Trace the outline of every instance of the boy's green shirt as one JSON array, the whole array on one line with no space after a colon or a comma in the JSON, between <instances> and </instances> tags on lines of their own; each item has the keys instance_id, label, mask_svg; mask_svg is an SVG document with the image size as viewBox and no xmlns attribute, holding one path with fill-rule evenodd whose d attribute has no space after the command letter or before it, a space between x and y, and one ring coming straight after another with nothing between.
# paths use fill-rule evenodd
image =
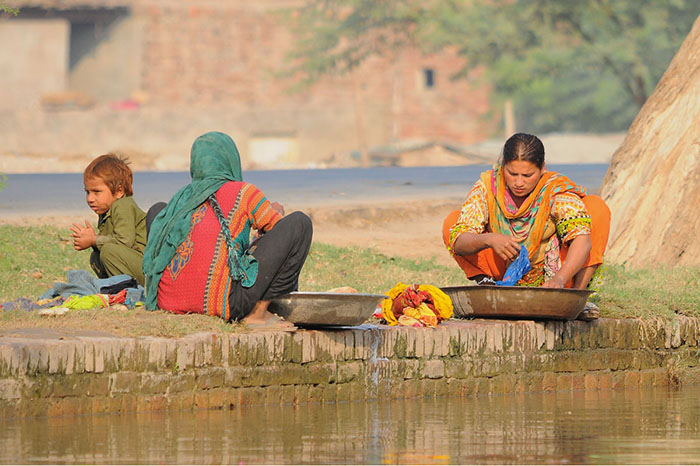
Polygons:
<instances>
[{"instance_id":1,"label":"boy's green shirt","mask_svg":"<svg viewBox=\"0 0 700 466\"><path fill-rule=\"evenodd\" d=\"M115 201L107 212L99 216L98 225L98 232L96 240L96 245L97 249L101 249L105 244L114 243L121 244L142 254L143 254L146 243L146 231L145 212L139 208L132 196L126 196Z\"/></svg>"}]
</instances>

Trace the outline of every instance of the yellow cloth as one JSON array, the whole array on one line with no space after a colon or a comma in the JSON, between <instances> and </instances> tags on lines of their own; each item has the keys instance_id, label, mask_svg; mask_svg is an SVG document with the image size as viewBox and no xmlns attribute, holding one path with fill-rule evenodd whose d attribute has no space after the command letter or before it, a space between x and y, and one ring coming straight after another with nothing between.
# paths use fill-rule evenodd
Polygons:
<instances>
[{"instance_id":1,"label":"yellow cloth","mask_svg":"<svg viewBox=\"0 0 700 466\"><path fill-rule=\"evenodd\" d=\"M105 308L109 306L109 296L105 294L96 294L92 295L82 296L73 295L68 298L60 307L78 310L86 310L98 308Z\"/></svg>"},{"instance_id":2,"label":"yellow cloth","mask_svg":"<svg viewBox=\"0 0 700 466\"><path fill-rule=\"evenodd\" d=\"M399 283L387 293L388 297L382 301L382 315L389 325L423 326L434 327L441 321L451 318L453 314L453 306L450 298L443 291L436 287L431 285L418 285L417 290L428 294L432 299L436 311L435 313L424 301L415 307L404 307L397 317L394 311L394 303L410 286L403 283Z\"/></svg>"}]
</instances>

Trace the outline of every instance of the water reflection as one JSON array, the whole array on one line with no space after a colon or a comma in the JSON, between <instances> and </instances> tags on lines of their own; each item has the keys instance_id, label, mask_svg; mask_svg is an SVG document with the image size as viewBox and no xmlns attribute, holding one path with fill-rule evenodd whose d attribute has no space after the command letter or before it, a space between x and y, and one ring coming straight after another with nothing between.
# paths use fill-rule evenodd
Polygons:
<instances>
[{"instance_id":1,"label":"water reflection","mask_svg":"<svg viewBox=\"0 0 700 466\"><path fill-rule=\"evenodd\" d=\"M447 399L268 407L255 406L227 411L201 411L193 413L147 414L40 419L5 419L0 434L0 461L4 463L406 463L443 464L466 463L697 463L700 456L700 388L677 390L549 393L463 399Z\"/></svg>"}]
</instances>

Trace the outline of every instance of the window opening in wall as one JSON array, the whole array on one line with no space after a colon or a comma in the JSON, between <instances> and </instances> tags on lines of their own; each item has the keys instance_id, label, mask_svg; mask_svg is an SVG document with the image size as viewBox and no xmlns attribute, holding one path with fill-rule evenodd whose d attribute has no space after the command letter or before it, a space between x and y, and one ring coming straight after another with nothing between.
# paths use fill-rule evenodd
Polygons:
<instances>
[{"instance_id":1,"label":"window opening in wall","mask_svg":"<svg viewBox=\"0 0 700 466\"><path fill-rule=\"evenodd\" d=\"M433 88L435 85L435 74L433 69L431 68L424 68L423 70L424 82L424 88L429 89Z\"/></svg>"},{"instance_id":2,"label":"window opening in wall","mask_svg":"<svg viewBox=\"0 0 700 466\"><path fill-rule=\"evenodd\" d=\"M92 54L99 40L95 22L82 22L84 23L71 22L70 41L69 64L69 71L73 71L80 62L86 57L88 57Z\"/></svg>"},{"instance_id":3,"label":"window opening in wall","mask_svg":"<svg viewBox=\"0 0 700 466\"><path fill-rule=\"evenodd\" d=\"M53 8L23 7L20 11L19 19L66 19L70 25L70 30L68 38L68 73L73 72L83 60L90 58L101 44L110 39L110 32L119 21L130 16L130 10L126 7L103 8L97 7L82 7L51 9Z\"/></svg>"}]
</instances>

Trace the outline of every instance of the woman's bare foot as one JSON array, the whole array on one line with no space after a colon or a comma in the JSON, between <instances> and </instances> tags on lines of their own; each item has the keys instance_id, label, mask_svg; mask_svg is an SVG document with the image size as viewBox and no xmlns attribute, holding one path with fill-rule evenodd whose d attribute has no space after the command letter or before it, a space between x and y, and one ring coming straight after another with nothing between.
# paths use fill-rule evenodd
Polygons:
<instances>
[{"instance_id":1,"label":"woman's bare foot","mask_svg":"<svg viewBox=\"0 0 700 466\"><path fill-rule=\"evenodd\" d=\"M286 321L281 317L268 311L269 301L258 301L251 312L242 320L249 328L259 330L290 331L296 330L296 326L291 323Z\"/></svg>"}]
</instances>

